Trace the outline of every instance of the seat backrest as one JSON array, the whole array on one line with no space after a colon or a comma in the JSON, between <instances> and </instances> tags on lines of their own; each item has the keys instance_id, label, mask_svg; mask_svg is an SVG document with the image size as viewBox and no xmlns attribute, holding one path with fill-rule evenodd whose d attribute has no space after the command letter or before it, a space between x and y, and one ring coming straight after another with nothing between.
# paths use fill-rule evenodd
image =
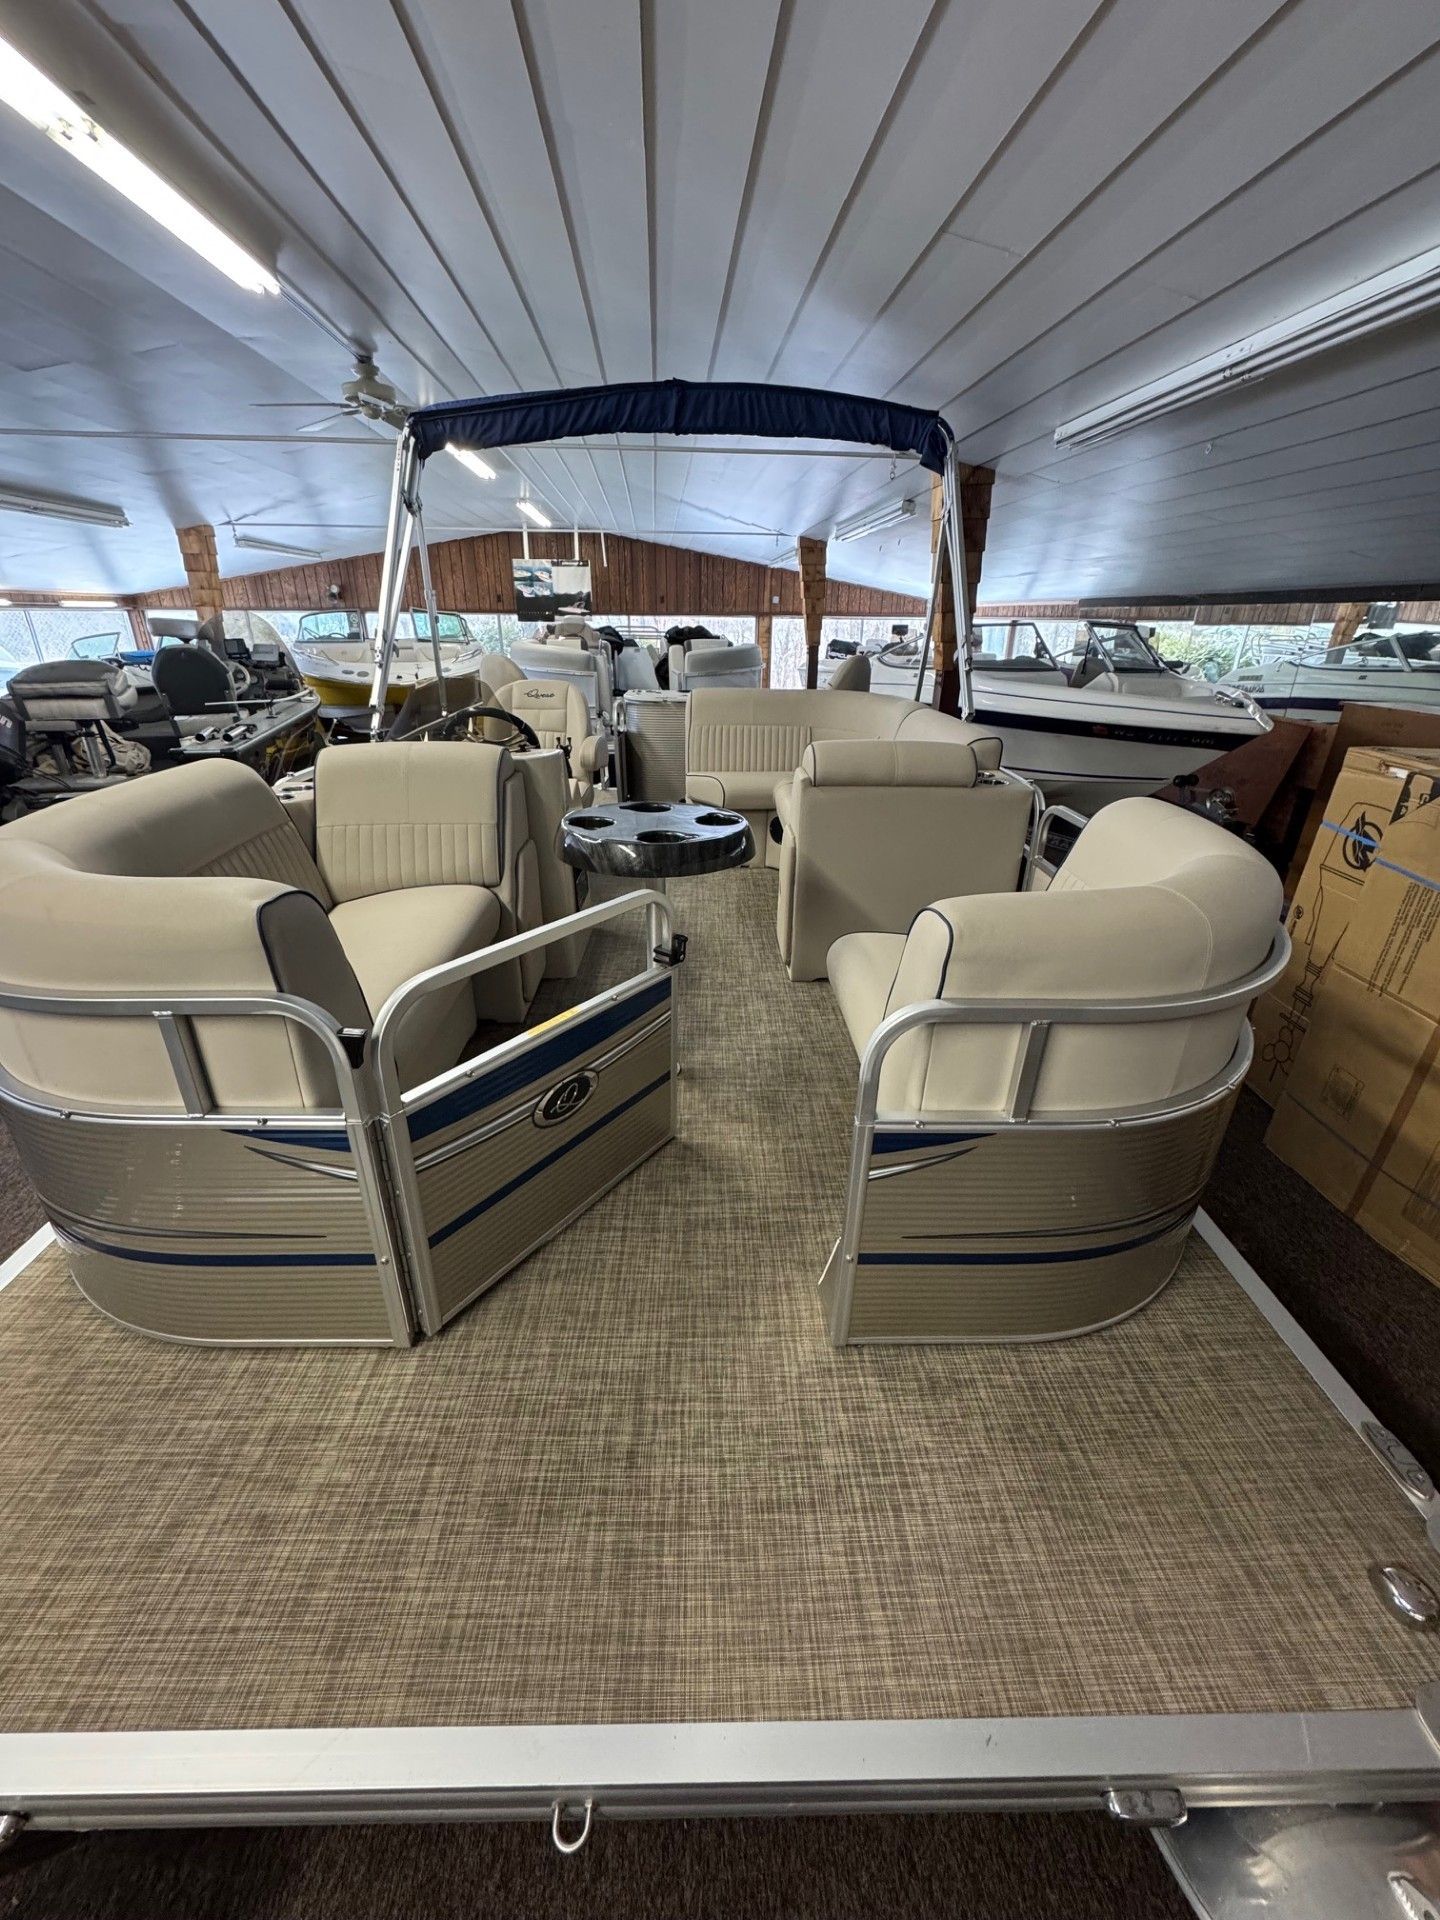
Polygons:
<instances>
[{"instance_id":1,"label":"seat backrest","mask_svg":"<svg viewBox=\"0 0 1440 1920\"><path fill-rule=\"evenodd\" d=\"M521 668L507 655L497 652L484 654L474 666L474 672L487 690L494 692L525 677Z\"/></svg>"},{"instance_id":2,"label":"seat backrest","mask_svg":"<svg viewBox=\"0 0 1440 1920\"><path fill-rule=\"evenodd\" d=\"M71 732L78 725L99 721L114 725L125 722L139 703L137 683L127 669L112 660L68 660L43 661L12 674L8 687L9 696L24 722L36 732Z\"/></svg>"},{"instance_id":3,"label":"seat backrest","mask_svg":"<svg viewBox=\"0 0 1440 1920\"><path fill-rule=\"evenodd\" d=\"M527 679L570 681L584 698L592 718L591 733L607 725L613 708L613 681L609 646L601 640L593 648L576 641L548 639L515 642L510 657Z\"/></svg>"},{"instance_id":4,"label":"seat backrest","mask_svg":"<svg viewBox=\"0 0 1440 1920\"><path fill-rule=\"evenodd\" d=\"M316 1001L344 1025L368 1025L365 1001L325 914L332 896L285 809L255 771L218 759L175 769L71 801L0 828L0 980L19 990L49 996L283 991ZM89 1018L76 1014L0 1013L0 1062L22 1083L77 1104L176 1111L181 1098L154 1020ZM196 1040L216 1099L224 1106L261 1112L334 1102L334 1085L315 1045L280 1021L207 1019L196 1022Z\"/></svg>"},{"instance_id":5,"label":"seat backrest","mask_svg":"<svg viewBox=\"0 0 1440 1920\"><path fill-rule=\"evenodd\" d=\"M697 640L684 650L671 649L671 685L676 688L677 652L680 651L678 689L692 691L704 688L760 688L765 661L759 647L752 643L727 644Z\"/></svg>"},{"instance_id":6,"label":"seat backrest","mask_svg":"<svg viewBox=\"0 0 1440 1920\"><path fill-rule=\"evenodd\" d=\"M512 763L505 749L476 742L402 741L322 749L315 764L315 838L317 866L337 903L406 887L463 884L500 889L506 877L505 808Z\"/></svg>"},{"instance_id":7,"label":"seat backrest","mask_svg":"<svg viewBox=\"0 0 1440 1920\"><path fill-rule=\"evenodd\" d=\"M1234 983L1261 965L1275 936L1283 901L1280 879L1260 854L1213 822L1154 799L1125 799L1108 805L1086 825L1060 875L1047 891L939 901L920 913L911 927L886 1011L932 998L1099 1003L1108 999L1177 996ZM1245 1022L1244 1008L1146 1023L1057 1025L1052 1029L1032 1104L1036 1113L1112 1111L1199 1087L1226 1066ZM962 1025L924 1030L895 1043L881 1073L881 1108L886 1112L1004 1110L1020 1030Z\"/></svg>"},{"instance_id":8,"label":"seat backrest","mask_svg":"<svg viewBox=\"0 0 1440 1920\"><path fill-rule=\"evenodd\" d=\"M152 672L154 684L174 715L187 717L213 714L218 720L217 706L230 701L232 694L230 675L224 663L206 647L193 643L163 647L155 654Z\"/></svg>"},{"instance_id":9,"label":"seat backrest","mask_svg":"<svg viewBox=\"0 0 1440 1920\"><path fill-rule=\"evenodd\" d=\"M828 691L842 691L867 692L871 685L871 662L867 655L856 653L843 657L836 666L828 681Z\"/></svg>"},{"instance_id":10,"label":"seat backrest","mask_svg":"<svg viewBox=\"0 0 1440 1920\"><path fill-rule=\"evenodd\" d=\"M777 779L794 774L809 743L831 739L934 740L972 745L984 767L998 765L999 742L986 730L939 711L887 695L840 690L714 689L707 686L689 696L686 729L686 798L700 803L735 806L748 810L769 810Z\"/></svg>"},{"instance_id":11,"label":"seat backrest","mask_svg":"<svg viewBox=\"0 0 1440 1920\"><path fill-rule=\"evenodd\" d=\"M528 723L545 749L553 748L563 743L575 750L590 734L590 717L586 703L574 683L520 679L493 692L493 703ZM499 723L486 722L486 733L500 732Z\"/></svg>"},{"instance_id":12,"label":"seat backrest","mask_svg":"<svg viewBox=\"0 0 1440 1920\"><path fill-rule=\"evenodd\" d=\"M823 977L831 944L850 932L905 933L918 911L933 899L1010 890L1018 885L1034 791L1023 783L983 779L972 748L962 743L832 740L807 747L790 789L787 830L781 844L776 926L781 952L794 980Z\"/></svg>"}]
</instances>

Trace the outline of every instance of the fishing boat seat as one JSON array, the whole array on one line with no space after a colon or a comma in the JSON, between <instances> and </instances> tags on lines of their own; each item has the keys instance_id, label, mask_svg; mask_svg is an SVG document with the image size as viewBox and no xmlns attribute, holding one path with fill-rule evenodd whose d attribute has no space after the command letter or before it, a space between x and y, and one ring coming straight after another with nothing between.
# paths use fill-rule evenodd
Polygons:
<instances>
[{"instance_id":1,"label":"fishing boat seat","mask_svg":"<svg viewBox=\"0 0 1440 1920\"><path fill-rule=\"evenodd\" d=\"M1249 1059L1248 1005L1284 964L1280 880L1261 855L1211 821L1150 798L1113 802L1088 822L1048 890L947 897L923 908L905 933L855 932L837 941L827 956L830 982L861 1063L857 1140L845 1234L826 1274L832 1338L1032 1338L1074 1333L1105 1324L1142 1306L1172 1274Z\"/></svg>"},{"instance_id":2,"label":"fishing boat seat","mask_svg":"<svg viewBox=\"0 0 1440 1920\"><path fill-rule=\"evenodd\" d=\"M608 769L609 741L606 733L594 731L586 702L572 682L520 679L490 692L490 702L528 724L543 749L564 749L570 767L569 797L572 808L592 804L596 779L603 780ZM500 733L502 723L487 719L482 722L487 735Z\"/></svg>"},{"instance_id":3,"label":"fishing boat seat","mask_svg":"<svg viewBox=\"0 0 1440 1920\"><path fill-rule=\"evenodd\" d=\"M759 858L778 867L781 841L771 830L809 744L829 740L937 741L971 745L982 770L995 771L1000 765L1000 741L986 730L924 705L880 694L832 690L704 689L690 694L686 716L686 764L685 797L688 801L744 811L751 824Z\"/></svg>"},{"instance_id":4,"label":"fishing boat seat","mask_svg":"<svg viewBox=\"0 0 1440 1920\"><path fill-rule=\"evenodd\" d=\"M871 684L872 669L869 656L861 653L852 653L841 659L831 675L828 684L828 691L869 692Z\"/></svg>"},{"instance_id":5,"label":"fishing boat seat","mask_svg":"<svg viewBox=\"0 0 1440 1920\"><path fill-rule=\"evenodd\" d=\"M221 710L233 700L235 690L228 666L205 645L193 642L161 647L156 654L151 672L156 690L164 700L183 735L217 725Z\"/></svg>"},{"instance_id":6,"label":"fishing boat seat","mask_svg":"<svg viewBox=\"0 0 1440 1920\"><path fill-rule=\"evenodd\" d=\"M780 954L793 981L823 978L831 946L844 935L863 932L903 934L922 907L935 898L1010 891L1017 886L1035 810L1035 792L1026 782L981 770L973 747L963 742L831 740L810 743L790 781L775 787L776 819L781 828L776 926Z\"/></svg>"}]
</instances>

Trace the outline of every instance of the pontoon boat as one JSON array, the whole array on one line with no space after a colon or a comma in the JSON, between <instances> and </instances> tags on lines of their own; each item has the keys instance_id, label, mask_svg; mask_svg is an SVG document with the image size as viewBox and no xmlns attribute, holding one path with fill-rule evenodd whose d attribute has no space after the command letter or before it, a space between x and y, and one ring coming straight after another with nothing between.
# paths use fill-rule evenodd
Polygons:
<instances>
[{"instance_id":1,"label":"pontoon boat","mask_svg":"<svg viewBox=\"0 0 1440 1920\"><path fill-rule=\"evenodd\" d=\"M1084 823L1059 876L1036 789L999 759L990 725L874 694L729 688L689 695L687 800L760 825L752 867L581 902L555 828L567 802L562 755L524 738L326 746L308 800L290 811L244 767L188 767L0 829L0 1100L55 1228L0 1298L4 1401L0 1811L13 1826L540 1816L569 1851L609 1816L955 1807L1100 1808L1131 1824L1175 1827L1192 1808L1421 1801L1440 1793L1440 1634L1419 1630L1440 1579L1440 1506L1429 1480L1196 1208L1251 1050L1246 1008L1286 962L1278 879L1253 848L1186 810L1129 798ZM371 707L381 723L424 462L439 447L527 446L575 432L761 433L892 447L939 473L959 604L964 588L953 443L938 415L804 389L660 384L434 406L410 416L396 456ZM685 840L659 802L632 817L634 847Z\"/></svg>"}]
</instances>

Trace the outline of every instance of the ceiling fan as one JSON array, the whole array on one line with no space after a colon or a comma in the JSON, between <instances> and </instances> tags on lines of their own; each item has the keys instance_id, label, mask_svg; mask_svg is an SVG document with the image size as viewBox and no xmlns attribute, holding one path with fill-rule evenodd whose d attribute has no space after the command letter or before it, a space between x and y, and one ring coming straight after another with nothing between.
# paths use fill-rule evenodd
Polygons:
<instances>
[{"instance_id":1,"label":"ceiling fan","mask_svg":"<svg viewBox=\"0 0 1440 1920\"><path fill-rule=\"evenodd\" d=\"M338 421L360 418L399 429L404 423L406 409L396 388L381 376L375 360L368 352L356 351L353 376L341 385L341 403L318 418L298 426L295 430L301 434L318 433ZM251 402L256 408L313 410L321 402L293 401L289 402Z\"/></svg>"}]
</instances>

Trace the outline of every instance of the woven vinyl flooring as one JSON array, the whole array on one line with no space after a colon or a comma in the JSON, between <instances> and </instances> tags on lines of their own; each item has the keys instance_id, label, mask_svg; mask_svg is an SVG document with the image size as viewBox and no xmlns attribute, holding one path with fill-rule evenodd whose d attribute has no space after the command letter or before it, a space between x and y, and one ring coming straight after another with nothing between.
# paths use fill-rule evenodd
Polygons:
<instances>
[{"instance_id":1,"label":"woven vinyl flooring","mask_svg":"<svg viewBox=\"0 0 1440 1920\"><path fill-rule=\"evenodd\" d=\"M409 1352L187 1350L123 1333L86 1306L49 1253L0 1296L1 1723L7 1730L940 1716L1405 1706L1440 1652L1381 1614L1365 1575L1377 1557L1426 1560L1411 1512L1212 1257L1197 1242L1161 1300L1118 1329L1050 1347L831 1351L812 1292L837 1224L854 1062L827 987L788 985L772 944L773 875L747 870L676 889L693 956L683 972L683 1136L435 1340Z\"/></svg>"}]
</instances>

